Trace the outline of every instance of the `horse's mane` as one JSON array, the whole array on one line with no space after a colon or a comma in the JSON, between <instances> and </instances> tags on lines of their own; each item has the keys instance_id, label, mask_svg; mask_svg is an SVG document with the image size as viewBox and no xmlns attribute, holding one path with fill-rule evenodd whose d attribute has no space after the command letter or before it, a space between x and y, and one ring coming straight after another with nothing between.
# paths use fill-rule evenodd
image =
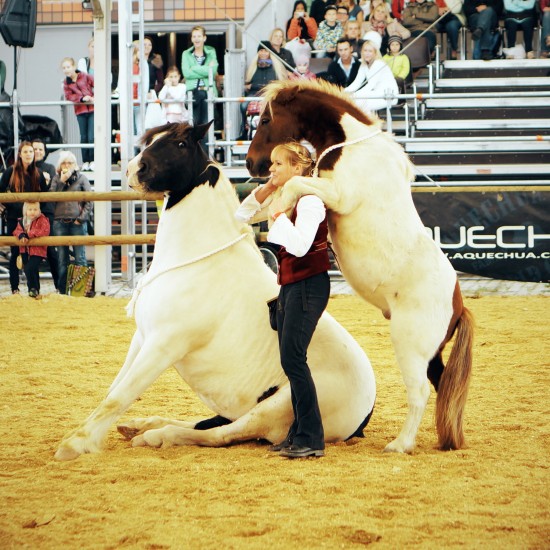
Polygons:
<instances>
[{"instance_id":1,"label":"horse's mane","mask_svg":"<svg viewBox=\"0 0 550 550\"><path fill-rule=\"evenodd\" d=\"M368 124L376 124L379 118L375 115L369 116L359 109L352 96L339 87L322 79L310 80L301 79L297 80L273 81L264 87L262 94L266 105L276 100L279 93L288 89L298 89L298 91L305 91L309 90L326 94L339 99L347 105L347 110L355 114L360 113L359 118Z\"/></svg>"}]
</instances>

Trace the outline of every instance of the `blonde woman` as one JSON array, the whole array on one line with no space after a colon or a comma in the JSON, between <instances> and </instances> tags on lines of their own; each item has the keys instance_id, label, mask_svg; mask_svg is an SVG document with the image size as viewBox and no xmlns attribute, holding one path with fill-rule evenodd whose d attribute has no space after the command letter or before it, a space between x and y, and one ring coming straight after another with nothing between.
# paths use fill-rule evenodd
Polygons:
<instances>
[{"instance_id":1,"label":"blonde woman","mask_svg":"<svg viewBox=\"0 0 550 550\"><path fill-rule=\"evenodd\" d=\"M383 60L380 52L381 36L375 31L371 31L365 35L361 51L361 63L355 80L344 90L353 94L356 99L357 105L363 110L369 112L380 110L387 106L387 100L383 97L387 94L398 95L398 87L394 76L390 68ZM397 103L397 97L391 101L392 106Z\"/></svg>"},{"instance_id":2,"label":"blonde woman","mask_svg":"<svg viewBox=\"0 0 550 550\"><path fill-rule=\"evenodd\" d=\"M280 212L277 196L281 188L294 176L310 175L313 161L307 149L299 143L292 142L276 146L271 153L270 179L266 184L256 189L243 201L235 216L242 221L261 220L270 217L273 221L267 237L269 242L282 245L278 255L280 292L277 301L276 329L278 333L281 365L290 382L294 419L286 439L270 448L289 458L319 457L324 455L324 431L315 386L307 361L307 351L319 319L327 305L330 293L330 281L328 273L330 266L327 241L328 229L325 204L313 194L301 197L290 213Z\"/></svg>"},{"instance_id":3,"label":"blonde woman","mask_svg":"<svg viewBox=\"0 0 550 550\"><path fill-rule=\"evenodd\" d=\"M275 54L286 64L285 67L289 72L295 67L295 63L293 55L289 50L285 48L286 43L284 30L280 28L275 28L271 33L268 44L266 44L270 49Z\"/></svg>"},{"instance_id":4,"label":"blonde woman","mask_svg":"<svg viewBox=\"0 0 550 550\"><path fill-rule=\"evenodd\" d=\"M368 20L363 24L363 35L374 30L380 34L382 41L380 49L382 53L386 53L388 40L390 36L399 36L402 40L406 40L411 36L411 32L402 25L395 19L391 17L388 4L382 2L373 7Z\"/></svg>"}]
</instances>

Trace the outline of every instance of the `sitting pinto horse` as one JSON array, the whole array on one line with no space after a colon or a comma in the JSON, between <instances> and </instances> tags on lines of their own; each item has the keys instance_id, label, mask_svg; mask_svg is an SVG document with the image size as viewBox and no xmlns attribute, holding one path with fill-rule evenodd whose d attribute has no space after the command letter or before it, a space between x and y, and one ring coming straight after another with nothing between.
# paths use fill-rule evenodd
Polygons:
<instances>
[{"instance_id":1,"label":"sitting pinto horse","mask_svg":"<svg viewBox=\"0 0 550 550\"><path fill-rule=\"evenodd\" d=\"M84 423L65 438L55 456L61 460L68 460L99 449L108 429L165 370L173 366L200 398L218 416L199 422L179 421L156 417L132 420L118 429L135 446L154 446L187 445L222 446L241 441L263 439L277 443L285 438L293 419L289 383L280 365L277 335L270 327L266 301L279 294L274 273L264 264L250 227L234 218L239 203L233 187L217 165L207 159L199 143L209 127L172 124L150 130L144 137L147 147L129 165L129 184L136 189L167 192L167 200L159 222L153 260L149 271L139 283L129 307L134 312L137 327L124 364L103 401ZM308 359L316 385L327 442L333 442L361 435L373 410L375 395L375 379L368 359L358 343L326 312L319 323L308 351Z\"/></svg>"},{"instance_id":2,"label":"sitting pinto horse","mask_svg":"<svg viewBox=\"0 0 550 550\"><path fill-rule=\"evenodd\" d=\"M385 447L387 451L408 452L414 449L416 435L430 394L428 378L437 390L436 421L440 448L457 449L464 445L463 415L469 384L472 362L473 318L463 304L456 274L446 257L427 233L413 203L410 186L413 176L412 166L402 148L388 135L381 132L379 120L360 111L347 94L326 82L272 82L264 91L265 104L256 134L248 151L247 166L253 176L267 176L271 150L278 144L293 140L306 140L315 148L318 160L314 177L293 177L283 188L278 210L285 211L294 206L301 195L310 194L318 195L327 206L330 235L343 275L357 293L381 310L391 322L391 337L408 395L409 411L399 436ZM442 350L456 331L456 340L445 367L442 358Z\"/></svg>"}]
</instances>

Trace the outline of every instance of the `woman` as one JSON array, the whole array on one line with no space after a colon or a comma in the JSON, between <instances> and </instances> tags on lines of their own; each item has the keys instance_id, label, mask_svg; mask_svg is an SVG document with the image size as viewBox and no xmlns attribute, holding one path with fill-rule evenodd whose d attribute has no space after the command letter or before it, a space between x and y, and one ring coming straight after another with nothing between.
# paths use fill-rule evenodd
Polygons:
<instances>
[{"instance_id":1,"label":"woman","mask_svg":"<svg viewBox=\"0 0 550 550\"><path fill-rule=\"evenodd\" d=\"M80 132L80 140L82 144L94 144L94 77L76 69L76 65L73 58L67 57L62 60L61 68L65 76L64 85L64 91L65 99L74 103L74 108ZM83 163L82 170L94 171L94 152L93 148L82 148L82 155Z\"/></svg>"},{"instance_id":2,"label":"woman","mask_svg":"<svg viewBox=\"0 0 550 550\"><path fill-rule=\"evenodd\" d=\"M388 40L390 36L398 36L403 40L408 39L411 35L410 31L407 29L396 20L391 17L387 3L378 3L372 10L368 19L363 26L363 34L373 31L378 32L382 39L380 50L382 54L387 53Z\"/></svg>"},{"instance_id":3,"label":"woman","mask_svg":"<svg viewBox=\"0 0 550 550\"><path fill-rule=\"evenodd\" d=\"M77 65L77 69L81 72L91 74L89 75L94 75L95 64L94 47L94 38L92 37L88 43L88 51L89 55L85 57L80 58Z\"/></svg>"},{"instance_id":4,"label":"woman","mask_svg":"<svg viewBox=\"0 0 550 550\"><path fill-rule=\"evenodd\" d=\"M297 38L312 42L315 40L318 28L316 20L312 17L308 15L306 3L301 0L297 0L294 5L293 12L293 17L287 21L286 27L287 35L287 39L290 40Z\"/></svg>"},{"instance_id":5,"label":"woman","mask_svg":"<svg viewBox=\"0 0 550 550\"><path fill-rule=\"evenodd\" d=\"M533 43L534 29L537 21L536 4L536 0L504 0L504 23L506 31L507 43L507 48L513 48L516 44L516 37L518 29L522 30L527 59L534 59Z\"/></svg>"},{"instance_id":6,"label":"woman","mask_svg":"<svg viewBox=\"0 0 550 550\"><path fill-rule=\"evenodd\" d=\"M158 94L162 88L164 83L163 66L163 62L162 57L158 54L153 52L153 45L152 38L145 35L143 44L144 56L148 66L149 82L148 91L154 90Z\"/></svg>"},{"instance_id":7,"label":"woman","mask_svg":"<svg viewBox=\"0 0 550 550\"><path fill-rule=\"evenodd\" d=\"M292 53L284 47L285 45L285 37L283 29L279 28L275 28L272 32L269 39L269 44L266 44L274 54L275 53L284 63L286 63L285 67L290 73L292 70L295 66L295 62Z\"/></svg>"},{"instance_id":8,"label":"woman","mask_svg":"<svg viewBox=\"0 0 550 550\"><path fill-rule=\"evenodd\" d=\"M319 319L327 305L330 293L329 262L327 241L328 229L325 206L319 198L313 195L303 196L289 214L280 211L277 197L287 181L294 176L309 175L314 162L305 146L293 142L274 147L271 156L270 178L267 184L256 189L243 201L236 214L237 218L243 221L261 221L270 217L273 221L268 234L268 241L282 246L278 255L280 292L277 301L277 327L281 364L290 383L294 420L286 438L282 443L272 446L272 450L279 451L281 456L299 458L324 455L324 431L318 404L316 390L307 361L307 350Z\"/></svg>"},{"instance_id":9,"label":"woman","mask_svg":"<svg viewBox=\"0 0 550 550\"><path fill-rule=\"evenodd\" d=\"M255 97L259 96L264 87L272 81L277 80L286 80L288 74L281 62L271 55L269 48L265 43L261 42L257 48L257 52L247 69L245 76L245 88L244 92L247 97ZM240 106L242 119L241 130L241 134L238 139L241 140L247 139L246 124L246 118L247 108L250 101L243 101Z\"/></svg>"},{"instance_id":10,"label":"woman","mask_svg":"<svg viewBox=\"0 0 550 550\"><path fill-rule=\"evenodd\" d=\"M6 171L4 172L0 181L0 193L47 192L48 188L46 181L42 173L37 169L35 161L35 153L31 142L24 141L19 145L17 157L13 166L8 167ZM19 246L10 246L9 276L11 289L13 294L19 294L19 270L17 266L17 259L19 255ZM18 219L23 217L23 203L7 203L5 206L6 211L7 229L7 235L12 235L17 226Z\"/></svg>"},{"instance_id":11,"label":"woman","mask_svg":"<svg viewBox=\"0 0 550 550\"><path fill-rule=\"evenodd\" d=\"M54 236L60 236L87 235L87 223L91 210L91 201L70 201L68 202L57 202L54 217ZM92 191L89 181L83 174L79 172L74 154L65 150L60 154L57 168L57 172L52 181L50 189L53 192L59 192ZM58 289L61 294L66 294L67 276L69 257L69 246L58 246L58 270L59 274ZM81 245L74 245L75 264L81 266L87 266L85 246Z\"/></svg>"},{"instance_id":12,"label":"woman","mask_svg":"<svg viewBox=\"0 0 550 550\"><path fill-rule=\"evenodd\" d=\"M358 21L361 25L364 20L364 12L362 7L357 3L353 0L343 0L336 3L338 7L344 6L348 8L349 18L350 21Z\"/></svg>"},{"instance_id":13,"label":"woman","mask_svg":"<svg viewBox=\"0 0 550 550\"><path fill-rule=\"evenodd\" d=\"M541 58L547 59L550 55L550 0L540 0L540 4L541 24L542 28L541 41Z\"/></svg>"},{"instance_id":14,"label":"woman","mask_svg":"<svg viewBox=\"0 0 550 550\"><path fill-rule=\"evenodd\" d=\"M362 46L361 53L361 63L355 80L344 90L353 94L356 98L357 105L364 111L376 111L387 107L388 102L383 96L387 94L398 95L398 86L390 68L383 60L379 49L381 42L381 36L375 31L371 31L364 36L365 41ZM390 101L393 106L397 103L397 97ZM365 96L376 96L374 97L363 97Z\"/></svg>"}]
</instances>

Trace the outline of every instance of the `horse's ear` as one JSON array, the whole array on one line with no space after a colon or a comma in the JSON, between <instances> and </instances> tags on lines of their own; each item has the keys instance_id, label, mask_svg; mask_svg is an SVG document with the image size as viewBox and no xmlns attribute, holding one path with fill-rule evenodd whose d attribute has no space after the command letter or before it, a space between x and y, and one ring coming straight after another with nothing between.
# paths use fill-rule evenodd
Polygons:
<instances>
[{"instance_id":1,"label":"horse's ear","mask_svg":"<svg viewBox=\"0 0 550 550\"><path fill-rule=\"evenodd\" d=\"M292 87L286 88L279 91L275 99L276 103L284 106L293 101L296 97L299 92L299 86L294 86Z\"/></svg>"},{"instance_id":2,"label":"horse's ear","mask_svg":"<svg viewBox=\"0 0 550 550\"><path fill-rule=\"evenodd\" d=\"M212 165L209 165L206 171L207 176L209 185L212 187L214 187L218 180L220 176L220 171L218 167L214 165L210 164Z\"/></svg>"},{"instance_id":3,"label":"horse's ear","mask_svg":"<svg viewBox=\"0 0 550 550\"><path fill-rule=\"evenodd\" d=\"M193 137L197 142L204 138L208 131L208 130L214 121L215 120L211 120L210 122L204 124L200 124L192 127L192 135Z\"/></svg>"}]
</instances>

